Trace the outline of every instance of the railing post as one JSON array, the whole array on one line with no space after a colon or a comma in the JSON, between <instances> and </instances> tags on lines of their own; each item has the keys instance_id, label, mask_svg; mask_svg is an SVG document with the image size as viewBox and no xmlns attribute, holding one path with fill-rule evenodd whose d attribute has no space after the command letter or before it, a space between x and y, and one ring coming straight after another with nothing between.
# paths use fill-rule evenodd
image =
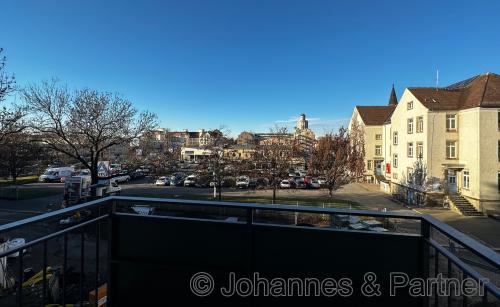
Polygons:
<instances>
[{"instance_id":1,"label":"railing post","mask_svg":"<svg viewBox=\"0 0 500 307\"><path fill-rule=\"evenodd\" d=\"M422 247L422 253L421 257L422 263L422 279L427 280L429 276L429 263L430 249L428 241L430 238L431 227L429 222L425 218L421 218L421 225ZM425 296L423 299L423 307L429 307L429 297Z\"/></svg>"},{"instance_id":2,"label":"railing post","mask_svg":"<svg viewBox=\"0 0 500 307\"><path fill-rule=\"evenodd\" d=\"M249 274L253 271L254 265L253 266L254 258L254 247L253 226L253 208L247 208L246 210L247 220L246 220L248 231L249 248L248 267L248 272Z\"/></svg>"},{"instance_id":3,"label":"railing post","mask_svg":"<svg viewBox=\"0 0 500 307\"><path fill-rule=\"evenodd\" d=\"M113 229L112 222L114 213L116 212L116 200L112 198L109 214L108 223L107 246L107 283L107 301L106 306L112 306L111 300L112 301L110 293L111 293L112 265L112 247Z\"/></svg>"}]
</instances>

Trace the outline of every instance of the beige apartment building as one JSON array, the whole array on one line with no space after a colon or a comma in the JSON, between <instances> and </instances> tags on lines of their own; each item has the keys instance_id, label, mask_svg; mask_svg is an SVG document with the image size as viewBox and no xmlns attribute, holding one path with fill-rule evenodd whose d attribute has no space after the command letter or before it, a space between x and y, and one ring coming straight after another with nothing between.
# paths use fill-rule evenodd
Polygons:
<instances>
[{"instance_id":1,"label":"beige apartment building","mask_svg":"<svg viewBox=\"0 0 500 307\"><path fill-rule=\"evenodd\" d=\"M383 130L384 124L390 117L398 103L396 94L393 86L388 104L385 106L356 106L351 117L349 125L349 129L351 129L356 121L364 132L365 150L365 165L364 180L370 183L379 183L384 180L384 147Z\"/></svg>"},{"instance_id":2,"label":"beige apartment building","mask_svg":"<svg viewBox=\"0 0 500 307\"><path fill-rule=\"evenodd\" d=\"M425 191L445 194L450 203L467 211L467 206L471 204L476 211L498 210L500 206L500 76L492 73L486 73L459 82L443 88L421 88L413 87L405 89L397 106L382 126L384 175L385 180L381 180L381 188L391 193L402 187L412 187L411 177L418 159L425 167L427 176L426 185L422 187ZM373 144L367 141L367 146Z\"/></svg>"}]
</instances>

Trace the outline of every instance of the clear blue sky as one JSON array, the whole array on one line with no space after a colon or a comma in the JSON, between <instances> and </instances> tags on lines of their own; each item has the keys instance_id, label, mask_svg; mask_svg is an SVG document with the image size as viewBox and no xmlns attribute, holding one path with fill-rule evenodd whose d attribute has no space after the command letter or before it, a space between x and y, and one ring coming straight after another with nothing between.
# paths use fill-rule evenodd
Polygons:
<instances>
[{"instance_id":1,"label":"clear blue sky","mask_svg":"<svg viewBox=\"0 0 500 307\"><path fill-rule=\"evenodd\" d=\"M433 86L437 68L440 72L440 84L444 85L487 71L500 73L500 1L311 1L236 1L181 0L151 1L106 1L6 0L0 6L0 44L8 58L7 69L15 74L20 84L56 77L75 88L88 87L122 94L133 101L139 109L148 109L158 114L163 126L175 129L214 128L225 124L235 135L242 130L265 131L276 122L283 123L303 112L313 119L310 123L317 132L321 133L346 121L355 105L383 104L387 102L391 85L395 83L399 97L406 86Z\"/></svg>"}]
</instances>

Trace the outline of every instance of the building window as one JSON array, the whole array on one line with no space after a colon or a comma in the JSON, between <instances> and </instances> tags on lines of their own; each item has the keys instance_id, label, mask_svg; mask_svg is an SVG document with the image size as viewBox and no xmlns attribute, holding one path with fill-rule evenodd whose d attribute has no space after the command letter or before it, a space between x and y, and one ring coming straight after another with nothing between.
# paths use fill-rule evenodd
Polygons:
<instances>
[{"instance_id":1,"label":"building window","mask_svg":"<svg viewBox=\"0 0 500 307\"><path fill-rule=\"evenodd\" d=\"M377 156L381 156L382 154L382 146L380 145L376 145L375 148L375 155Z\"/></svg>"},{"instance_id":2,"label":"building window","mask_svg":"<svg viewBox=\"0 0 500 307\"><path fill-rule=\"evenodd\" d=\"M408 103L407 101L407 109L409 110L413 109L413 101L409 101Z\"/></svg>"},{"instance_id":3,"label":"building window","mask_svg":"<svg viewBox=\"0 0 500 307\"><path fill-rule=\"evenodd\" d=\"M498 113L498 120L497 118L498 124L498 129L500 132L500 110Z\"/></svg>"},{"instance_id":4,"label":"building window","mask_svg":"<svg viewBox=\"0 0 500 307\"><path fill-rule=\"evenodd\" d=\"M498 161L500 161L500 139L498 142L498 150L497 148L498 154Z\"/></svg>"},{"instance_id":5,"label":"building window","mask_svg":"<svg viewBox=\"0 0 500 307\"><path fill-rule=\"evenodd\" d=\"M447 131L452 131L456 130L456 114L447 114L446 117L446 127Z\"/></svg>"},{"instance_id":6,"label":"building window","mask_svg":"<svg viewBox=\"0 0 500 307\"><path fill-rule=\"evenodd\" d=\"M398 166L398 156L399 155L395 154L393 156L393 168L397 168Z\"/></svg>"},{"instance_id":7,"label":"building window","mask_svg":"<svg viewBox=\"0 0 500 307\"><path fill-rule=\"evenodd\" d=\"M421 142L417 142L416 149L417 158L423 158L423 143Z\"/></svg>"},{"instance_id":8,"label":"building window","mask_svg":"<svg viewBox=\"0 0 500 307\"><path fill-rule=\"evenodd\" d=\"M409 142L408 145L407 149L407 153L408 157L413 157L413 142Z\"/></svg>"},{"instance_id":9,"label":"building window","mask_svg":"<svg viewBox=\"0 0 500 307\"><path fill-rule=\"evenodd\" d=\"M498 172L497 178L498 176L497 182L498 190L500 193L500 172Z\"/></svg>"},{"instance_id":10,"label":"building window","mask_svg":"<svg viewBox=\"0 0 500 307\"><path fill-rule=\"evenodd\" d=\"M393 173L393 179L397 179L398 178L397 173ZM500 177L500 172L499 174L499 179ZM500 187L499 190L500 192Z\"/></svg>"},{"instance_id":11,"label":"building window","mask_svg":"<svg viewBox=\"0 0 500 307\"><path fill-rule=\"evenodd\" d=\"M397 132L393 132L393 143L394 145L398 145L398 132L396 131Z\"/></svg>"},{"instance_id":12,"label":"building window","mask_svg":"<svg viewBox=\"0 0 500 307\"><path fill-rule=\"evenodd\" d=\"M367 168L368 170L372 170L372 162L373 161L369 160L367 162Z\"/></svg>"},{"instance_id":13,"label":"building window","mask_svg":"<svg viewBox=\"0 0 500 307\"><path fill-rule=\"evenodd\" d=\"M407 120L407 133L409 134L413 133L413 118L411 118Z\"/></svg>"},{"instance_id":14,"label":"building window","mask_svg":"<svg viewBox=\"0 0 500 307\"><path fill-rule=\"evenodd\" d=\"M416 123L417 127L416 128L416 132L418 133L422 133L423 131L424 124L423 120L423 116L419 116L418 118L417 116Z\"/></svg>"},{"instance_id":15,"label":"building window","mask_svg":"<svg viewBox=\"0 0 500 307\"><path fill-rule=\"evenodd\" d=\"M449 159L454 159L457 157L456 154L456 141L446 141L446 157Z\"/></svg>"},{"instance_id":16,"label":"building window","mask_svg":"<svg viewBox=\"0 0 500 307\"><path fill-rule=\"evenodd\" d=\"M382 134L376 134L375 137L376 140L382 140Z\"/></svg>"},{"instance_id":17,"label":"building window","mask_svg":"<svg viewBox=\"0 0 500 307\"><path fill-rule=\"evenodd\" d=\"M469 171L465 171L464 169L463 174L463 188L465 189L469 189L470 185L470 176Z\"/></svg>"}]
</instances>

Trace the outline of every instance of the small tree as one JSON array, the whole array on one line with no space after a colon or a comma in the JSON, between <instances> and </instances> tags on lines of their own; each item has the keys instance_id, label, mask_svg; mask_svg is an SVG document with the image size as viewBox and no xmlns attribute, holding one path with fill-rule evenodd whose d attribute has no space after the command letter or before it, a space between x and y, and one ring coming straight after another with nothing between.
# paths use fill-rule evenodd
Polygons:
<instances>
[{"instance_id":1,"label":"small tree","mask_svg":"<svg viewBox=\"0 0 500 307\"><path fill-rule=\"evenodd\" d=\"M275 129L271 129L269 136L265 139L260 141L255 153L254 158L255 163L261 168L264 176L268 181L273 191L272 200L273 205L276 201L276 192L282 179L287 178L294 154L294 141L292 136L288 132L287 127L275 127Z\"/></svg>"},{"instance_id":2,"label":"small tree","mask_svg":"<svg viewBox=\"0 0 500 307\"><path fill-rule=\"evenodd\" d=\"M72 92L52 81L53 82L43 82L39 85L30 85L22 90L22 94L26 107L30 112L33 130L38 134L39 140L55 151L60 152L79 161L90 170L93 185L98 182L98 163L105 150L114 146L127 145L141 135L153 129L156 125L156 115L147 112L139 114L130 101L125 99L120 96L87 89Z\"/></svg>"},{"instance_id":3,"label":"small tree","mask_svg":"<svg viewBox=\"0 0 500 307\"><path fill-rule=\"evenodd\" d=\"M310 167L313 173L324 177L331 198L333 196L333 192L343 185L351 182L356 179L356 173L353 168L356 164L352 159L359 159L359 157L353 155L353 142L351 141L347 132L344 128L340 128L336 134L332 133L328 133L319 139L315 148L313 151L310 163Z\"/></svg>"},{"instance_id":4,"label":"small tree","mask_svg":"<svg viewBox=\"0 0 500 307\"><path fill-rule=\"evenodd\" d=\"M426 190L428 185L427 176L427 167L425 163L421 157L418 157L416 161L415 161L413 165L412 170L408 175L407 180L407 186L416 190L420 191L424 191Z\"/></svg>"},{"instance_id":5,"label":"small tree","mask_svg":"<svg viewBox=\"0 0 500 307\"><path fill-rule=\"evenodd\" d=\"M364 163L365 155L365 142L364 135L365 133L362 125L355 119L351 124L349 131L349 136L351 143L350 165L350 169L352 170L354 178L359 181L363 177L365 170L365 161Z\"/></svg>"}]
</instances>

